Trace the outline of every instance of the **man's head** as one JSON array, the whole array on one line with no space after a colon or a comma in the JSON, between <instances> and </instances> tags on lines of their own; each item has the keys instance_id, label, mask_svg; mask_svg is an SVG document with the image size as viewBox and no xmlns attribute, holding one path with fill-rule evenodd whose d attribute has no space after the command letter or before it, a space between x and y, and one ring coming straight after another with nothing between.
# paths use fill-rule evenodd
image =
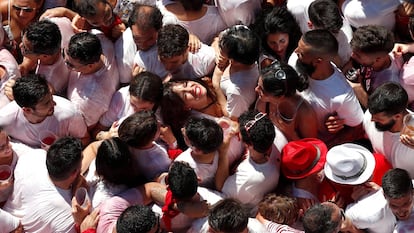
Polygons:
<instances>
[{"instance_id":1,"label":"man's head","mask_svg":"<svg viewBox=\"0 0 414 233\"><path fill-rule=\"evenodd\" d=\"M81 73L88 74L92 73L96 71L99 63L101 61L102 49L101 43L97 36L87 32L82 32L76 34L72 36L69 42L68 48L63 51L63 54L66 65L71 69Z\"/></svg>"},{"instance_id":2,"label":"man's head","mask_svg":"<svg viewBox=\"0 0 414 233\"><path fill-rule=\"evenodd\" d=\"M399 128L402 124L403 118L405 114L408 102L408 94L400 84L394 83L389 82L382 85L375 89L373 93L369 96L368 101L368 109L372 116L371 121L375 122L376 128L381 131L389 131L394 132L399 131Z\"/></svg>"},{"instance_id":3,"label":"man's head","mask_svg":"<svg viewBox=\"0 0 414 233\"><path fill-rule=\"evenodd\" d=\"M82 17L86 19L86 20L91 26L98 27L106 26L106 27L110 26L113 22L115 18L111 4L106 0L74 0L74 8L77 13Z\"/></svg>"},{"instance_id":4,"label":"man's head","mask_svg":"<svg viewBox=\"0 0 414 233\"><path fill-rule=\"evenodd\" d=\"M297 220L299 216L299 211L298 204L296 198L289 197L285 196L279 196L273 193L271 193L266 195L263 199L258 205L258 211L263 218L281 224L290 225L294 224Z\"/></svg>"},{"instance_id":5,"label":"man's head","mask_svg":"<svg viewBox=\"0 0 414 233\"><path fill-rule=\"evenodd\" d=\"M385 28L381 26L375 25L370 25L366 26L361 26L353 33L353 37L350 43L353 52L351 56L355 61L364 66L368 67L372 67L375 71L379 69L383 64L385 59L389 59L388 54L392 51L394 44L394 38L392 32Z\"/></svg>"},{"instance_id":6,"label":"man's head","mask_svg":"<svg viewBox=\"0 0 414 233\"><path fill-rule=\"evenodd\" d=\"M43 121L46 117L53 115L55 103L47 82L45 78L38 74L29 74L26 76L24 76L16 80L16 82L12 89L13 89L13 94L16 102L22 109L25 117L32 123L39 123Z\"/></svg>"},{"instance_id":7,"label":"man's head","mask_svg":"<svg viewBox=\"0 0 414 233\"><path fill-rule=\"evenodd\" d=\"M297 54L298 58L296 66L300 73L304 73L308 75L312 75L315 70L322 64L330 63L335 56L336 58L338 51L338 43L335 37L328 30L322 29L317 29L306 32L299 41L295 53Z\"/></svg>"},{"instance_id":8,"label":"man's head","mask_svg":"<svg viewBox=\"0 0 414 233\"><path fill-rule=\"evenodd\" d=\"M395 168L390 170L383 176L382 181L382 186L384 194L389 206L396 217L400 220L407 220L410 216L412 211L413 205L413 186L411 178L409 174L405 169Z\"/></svg>"},{"instance_id":9,"label":"man's head","mask_svg":"<svg viewBox=\"0 0 414 233\"><path fill-rule=\"evenodd\" d=\"M128 23L131 29L133 36L133 38L138 50L144 51L149 50L152 46L156 44L158 35L158 31L161 29L163 16L158 8L154 6L136 4L134 9L129 19Z\"/></svg>"},{"instance_id":10,"label":"man's head","mask_svg":"<svg viewBox=\"0 0 414 233\"><path fill-rule=\"evenodd\" d=\"M188 146L192 148L194 152L200 152L204 154L210 153L215 151L219 148L223 141L223 131L221 127L213 120L205 118L199 118L191 117L187 122L182 130L185 139Z\"/></svg>"},{"instance_id":11,"label":"man's head","mask_svg":"<svg viewBox=\"0 0 414 233\"><path fill-rule=\"evenodd\" d=\"M250 65L254 64L258 60L260 53L260 40L258 36L251 30L247 27L243 25L236 25L220 33L219 38L219 45L222 55L223 55L232 60L240 63L246 65Z\"/></svg>"},{"instance_id":12,"label":"man's head","mask_svg":"<svg viewBox=\"0 0 414 233\"><path fill-rule=\"evenodd\" d=\"M158 233L161 231L160 224L160 220L159 216L154 213L150 207L142 205L135 205L129 207L122 212L116 223L116 233Z\"/></svg>"},{"instance_id":13,"label":"man's head","mask_svg":"<svg viewBox=\"0 0 414 233\"><path fill-rule=\"evenodd\" d=\"M198 182L196 174L193 168L186 162L176 161L171 164L166 181L173 195L173 197L179 200L190 200L197 192Z\"/></svg>"},{"instance_id":14,"label":"man's head","mask_svg":"<svg viewBox=\"0 0 414 233\"><path fill-rule=\"evenodd\" d=\"M54 23L48 20L43 20L32 23L28 26L25 31L23 35L22 40L20 47L22 55L30 58L43 60L52 55L55 55L60 52L61 48L61 43L62 37L58 26Z\"/></svg>"},{"instance_id":15,"label":"man's head","mask_svg":"<svg viewBox=\"0 0 414 233\"><path fill-rule=\"evenodd\" d=\"M137 112L131 115L123 121L119 127L118 132L120 139L126 143L130 146L137 149L145 147L152 143L155 138L159 132L159 125L155 115L152 111L145 110L143 111Z\"/></svg>"},{"instance_id":16,"label":"man's head","mask_svg":"<svg viewBox=\"0 0 414 233\"><path fill-rule=\"evenodd\" d=\"M73 137L64 137L59 139L54 143L50 147L47 152L46 162L46 166L50 177L53 182L67 182L71 184L79 175L81 166L82 157L82 145L80 140Z\"/></svg>"},{"instance_id":17,"label":"man's head","mask_svg":"<svg viewBox=\"0 0 414 233\"><path fill-rule=\"evenodd\" d=\"M343 20L339 9L337 4L333 1L329 0L316 0L309 5L308 12L309 17L310 21L309 26L313 29L325 29L335 34L338 33L343 25Z\"/></svg>"},{"instance_id":18,"label":"man's head","mask_svg":"<svg viewBox=\"0 0 414 233\"><path fill-rule=\"evenodd\" d=\"M158 35L157 43L158 49L158 55L160 60L163 64L166 70L171 73L175 73L179 70L180 66L186 62L188 57L188 51L189 33L185 28L180 25L173 24L169 24L164 26L159 30Z\"/></svg>"},{"instance_id":19,"label":"man's head","mask_svg":"<svg viewBox=\"0 0 414 233\"><path fill-rule=\"evenodd\" d=\"M231 198L227 198L217 203L210 211L208 218L209 232L220 233L247 233L248 231L247 227L248 223L249 215L249 209L238 200Z\"/></svg>"},{"instance_id":20,"label":"man's head","mask_svg":"<svg viewBox=\"0 0 414 233\"><path fill-rule=\"evenodd\" d=\"M308 233L335 233L339 232L342 222L345 221L345 217L344 210L340 208L335 204L330 202L325 202L323 203L314 205L306 211L302 220L305 232Z\"/></svg>"},{"instance_id":21,"label":"man's head","mask_svg":"<svg viewBox=\"0 0 414 233\"><path fill-rule=\"evenodd\" d=\"M265 153L270 149L273 144L274 139L276 135L275 130L273 124L269 118L264 114L260 112L256 111L249 111L244 113L239 117L240 133L242 137L242 141L253 148L256 151L260 153Z\"/></svg>"}]
</instances>

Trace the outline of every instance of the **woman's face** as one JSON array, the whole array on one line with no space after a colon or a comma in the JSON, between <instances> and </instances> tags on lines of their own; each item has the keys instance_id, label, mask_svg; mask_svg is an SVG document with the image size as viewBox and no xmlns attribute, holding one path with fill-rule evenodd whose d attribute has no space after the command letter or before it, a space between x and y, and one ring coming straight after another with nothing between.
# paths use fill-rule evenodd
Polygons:
<instances>
[{"instance_id":1,"label":"woman's face","mask_svg":"<svg viewBox=\"0 0 414 233\"><path fill-rule=\"evenodd\" d=\"M154 106L154 103L150 101L147 101L137 97L130 95L130 102L132 109L133 107L134 112L138 112L146 110L152 110Z\"/></svg>"},{"instance_id":2,"label":"woman's face","mask_svg":"<svg viewBox=\"0 0 414 233\"><path fill-rule=\"evenodd\" d=\"M23 25L27 25L35 18L36 14L40 9L41 6L37 4L34 0L14 0L13 2L12 0L11 14L14 18L18 20L19 24Z\"/></svg>"},{"instance_id":3,"label":"woman's face","mask_svg":"<svg viewBox=\"0 0 414 233\"><path fill-rule=\"evenodd\" d=\"M271 96L272 95L267 94L264 90L263 85L263 81L261 76L260 75L258 82L257 86L256 86L255 90L258 95L258 97L261 101L266 102L270 102Z\"/></svg>"},{"instance_id":4,"label":"woman's face","mask_svg":"<svg viewBox=\"0 0 414 233\"><path fill-rule=\"evenodd\" d=\"M208 97L207 94L207 90L204 86L197 82L193 81L186 81L182 82L178 82L174 84L173 83L172 90L173 92L180 96L180 97L183 101L187 107L191 108L198 109L205 107L205 103Z\"/></svg>"},{"instance_id":5,"label":"woman's face","mask_svg":"<svg viewBox=\"0 0 414 233\"><path fill-rule=\"evenodd\" d=\"M289 35L286 33L272 33L267 36L267 41L266 39L267 44L276 54L282 58L285 58L286 54L286 51L289 44Z\"/></svg>"}]
</instances>

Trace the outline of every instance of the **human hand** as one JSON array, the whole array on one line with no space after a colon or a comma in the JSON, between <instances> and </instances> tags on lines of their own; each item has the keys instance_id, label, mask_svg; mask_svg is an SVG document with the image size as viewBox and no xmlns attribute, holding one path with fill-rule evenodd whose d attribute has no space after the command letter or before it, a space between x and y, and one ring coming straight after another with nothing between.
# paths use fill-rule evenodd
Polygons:
<instances>
[{"instance_id":1,"label":"human hand","mask_svg":"<svg viewBox=\"0 0 414 233\"><path fill-rule=\"evenodd\" d=\"M22 224L20 223L18 227L9 233L24 233L24 229Z\"/></svg>"},{"instance_id":2,"label":"human hand","mask_svg":"<svg viewBox=\"0 0 414 233\"><path fill-rule=\"evenodd\" d=\"M400 137L400 139L401 143L402 143L407 146L414 149L414 137L410 135L405 134L401 134Z\"/></svg>"},{"instance_id":3,"label":"human hand","mask_svg":"<svg viewBox=\"0 0 414 233\"><path fill-rule=\"evenodd\" d=\"M72 28L75 33L85 32L90 29L90 25L87 23L86 19L82 17L78 14L76 14L73 18L71 24Z\"/></svg>"},{"instance_id":4,"label":"human hand","mask_svg":"<svg viewBox=\"0 0 414 233\"><path fill-rule=\"evenodd\" d=\"M82 232L88 229L96 229L97 225L98 225L100 215L99 214L99 208L96 208L93 212L85 217L80 226L80 228L81 232Z\"/></svg>"},{"instance_id":5,"label":"human hand","mask_svg":"<svg viewBox=\"0 0 414 233\"><path fill-rule=\"evenodd\" d=\"M122 24L118 24L113 27L111 33L112 37L117 39L118 38L119 38L126 29L126 27L124 23L120 23Z\"/></svg>"},{"instance_id":6,"label":"human hand","mask_svg":"<svg viewBox=\"0 0 414 233\"><path fill-rule=\"evenodd\" d=\"M14 100L13 91L12 87L13 87L16 81L15 79L9 79L6 83L5 85L4 92L6 96L7 96L10 101L13 101Z\"/></svg>"},{"instance_id":7,"label":"human hand","mask_svg":"<svg viewBox=\"0 0 414 233\"><path fill-rule=\"evenodd\" d=\"M355 186L351 195L351 198L356 201L357 200L358 200L363 196L369 193L379 190L381 187L374 182L366 182L366 183L358 185Z\"/></svg>"},{"instance_id":8,"label":"human hand","mask_svg":"<svg viewBox=\"0 0 414 233\"><path fill-rule=\"evenodd\" d=\"M345 122L345 120L344 119L340 119L336 112L334 114L329 116L325 122L325 126L327 127L328 132L333 133L333 134L338 132L339 131L344 128Z\"/></svg>"},{"instance_id":9,"label":"human hand","mask_svg":"<svg viewBox=\"0 0 414 233\"><path fill-rule=\"evenodd\" d=\"M188 41L189 51L192 53L197 53L201 47L201 42L197 36L193 34L190 34L189 37L189 43Z\"/></svg>"},{"instance_id":10,"label":"human hand","mask_svg":"<svg viewBox=\"0 0 414 233\"><path fill-rule=\"evenodd\" d=\"M402 55L407 53L410 52L410 46L409 44L395 43L392 51L394 55L394 56L399 57L403 56Z\"/></svg>"},{"instance_id":11,"label":"human hand","mask_svg":"<svg viewBox=\"0 0 414 233\"><path fill-rule=\"evenodd\" d=\"M161 125L160 128L160 139L167 143L169 147L170 148L174 148L174 143L178 142L177 141L172 131L170 126L166 125Z\"/></svg>"},{"instance_id":12,"label":"human hand","mask_svg":"<svg viewBox=\"0 0 414 233\"><path fill-rule=\"evenodd\" d=\"M140 73L145 71L145 70L144 68L139 66L140 65L134 64L132 71L132 77L134 77Z\"/></svg>"},{"instance_id":13,"label":"human hand","mask_svg":"<svg viewBox=\"0 0 414 233\"><path fill-rule=\"evenodd\" d=\"M78 203L75 196L72 199L72 204L71 202L72 210L72 215L76 224L81 224L87 215L89 214L92 207L91 201L89 200L87 200L87 205L84 207L82 207L80 203Z\"/></svg>"}]
</instances>

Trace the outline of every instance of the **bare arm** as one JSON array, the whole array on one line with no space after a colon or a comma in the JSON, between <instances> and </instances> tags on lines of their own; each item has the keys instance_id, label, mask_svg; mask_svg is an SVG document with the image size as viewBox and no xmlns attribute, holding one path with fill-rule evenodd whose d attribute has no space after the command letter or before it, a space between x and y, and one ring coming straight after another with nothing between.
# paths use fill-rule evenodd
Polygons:
<instances>
[{"instance_id":1,"label":"bare arm","mask_svg":"<svg viewBox=\"0 0 414 233\"><path fill-rule=\"evenodd\" d=\"M83 174L88 170L91 163L96 157L97 153L97 151L102 142L103 141L95 141L88 145L83 151L83 157L82 161L81 174Z\"/></svg>"}]
</instances>

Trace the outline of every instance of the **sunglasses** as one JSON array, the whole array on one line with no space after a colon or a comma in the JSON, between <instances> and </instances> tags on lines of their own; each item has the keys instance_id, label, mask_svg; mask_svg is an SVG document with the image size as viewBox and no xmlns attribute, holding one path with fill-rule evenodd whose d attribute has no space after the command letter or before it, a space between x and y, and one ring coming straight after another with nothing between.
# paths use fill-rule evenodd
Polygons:
<instances>
[{"instance_id":1,"label":"sunglasses","mask_svg":"<svg viewBox=\"0 0 414 233\"><path fill-rule=\"evenodd\" d=\"M34 11L35 9L36 11L36 8L26 7L21 7L16 5L12 5L13 9L17 11L17 12L21 12L22 11L26 13L30 13Z\"/></svg>"},{"instance_id":2,"label":"sunglasses","mask_svg":"<svg viewBox=\"0 0 414 233\"><path fill-rule=\"evenodd\" d=\"M266 113L265 113L260 112L255 115L254 119L247 122L246 122L244 126L247 133L248 133L251 128L255 125L257 121L261 120L262 118L266 116Z\"/></svg>"}]
</instances>

